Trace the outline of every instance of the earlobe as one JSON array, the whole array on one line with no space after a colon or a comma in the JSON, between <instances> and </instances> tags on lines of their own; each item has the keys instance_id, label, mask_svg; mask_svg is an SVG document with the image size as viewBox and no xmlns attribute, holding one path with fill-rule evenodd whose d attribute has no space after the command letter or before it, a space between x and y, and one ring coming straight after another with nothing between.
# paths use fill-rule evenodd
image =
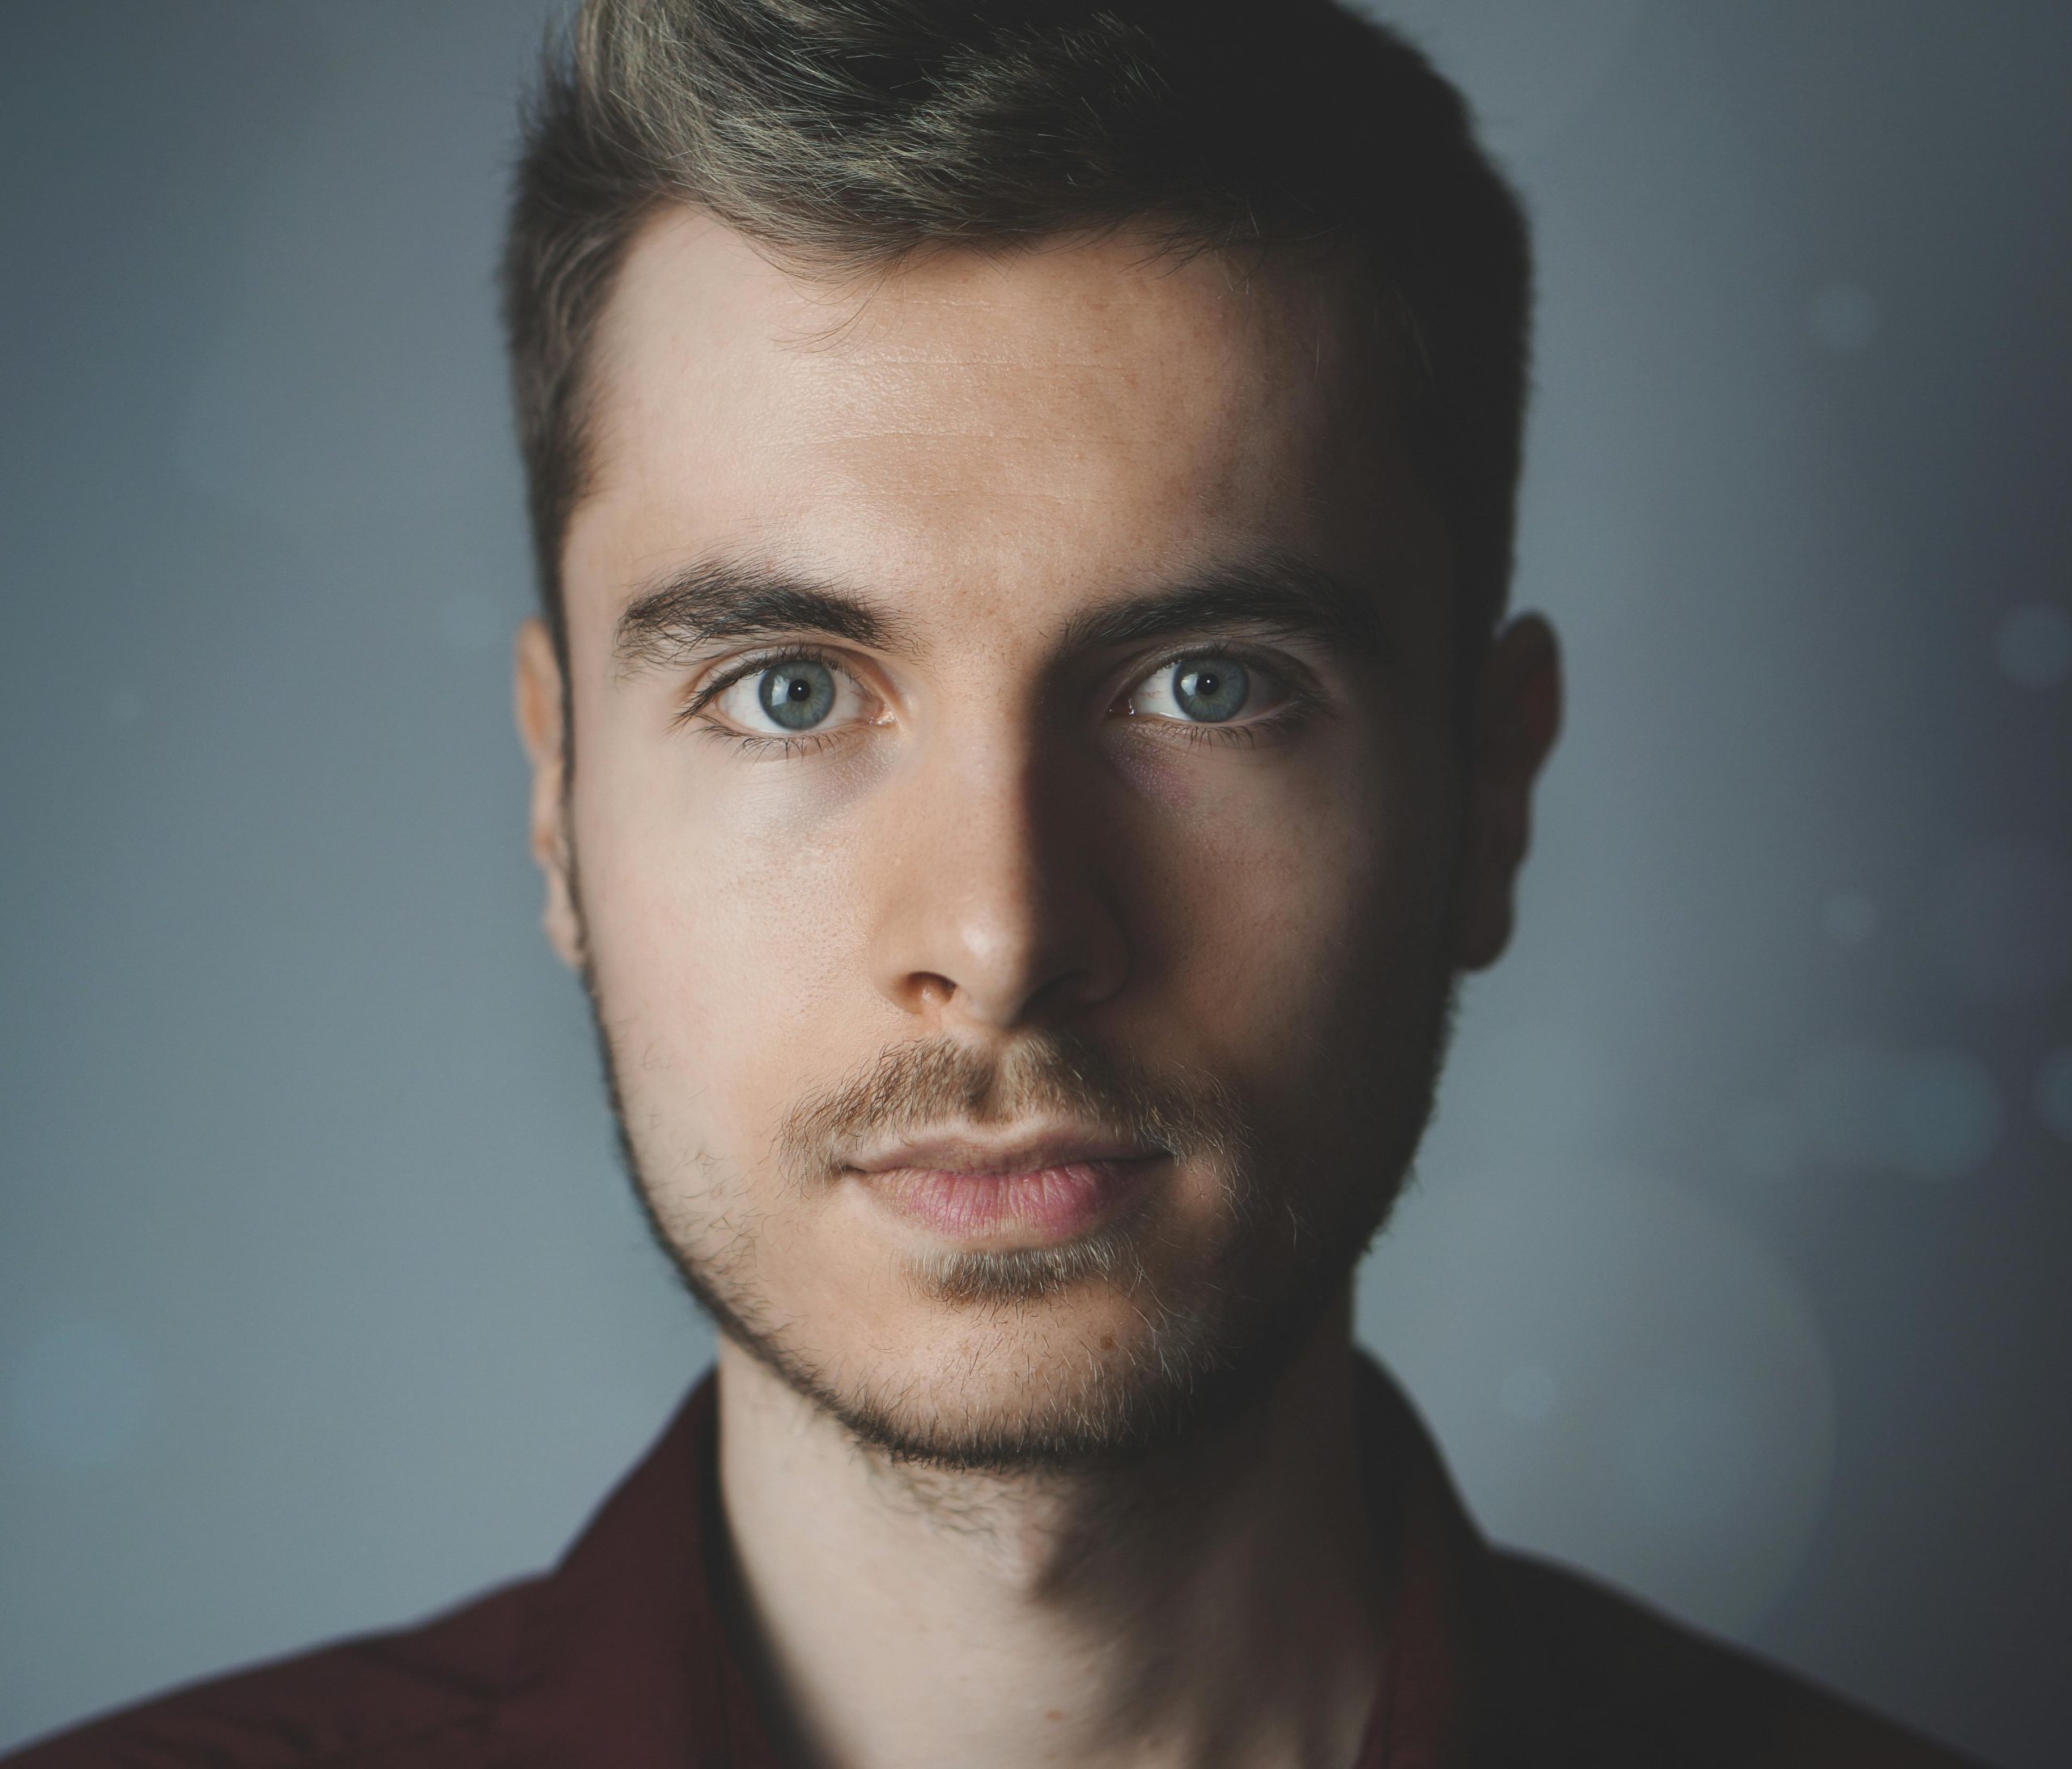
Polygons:
<instances>
[{"instance_id":1,"label":"earlobe","mask_svg":"<svg viewBox=\"0 0 2072 1769\"><path fill-rule=\"evenodd\" d=\"M1492 644L1480 677L1474 730L1458 961L1463 969L1484 969L1497 960L1509 943L1514 923L1516 879L1530 845L1532 791L1560 731L1563 704L1559 649L1552 629L1543 617L1530 613L1511 620Z\"/></svg>"},{"instance_id":2,"label":"earlobe","mask_svg":"<svg viewBox=\"0 0 2072 1769\"><path fill-rule=\"evenodd\" d=\"M530 847L546 884L542 927L555 951L572 969L582 968L582 945L570 873L570 851L566 821L567 752L563 676L552 637L542 621L534 617L525 621L516 635L514 660L514 713L533 772L529 820Z\"/></svg>"}]
</instances>

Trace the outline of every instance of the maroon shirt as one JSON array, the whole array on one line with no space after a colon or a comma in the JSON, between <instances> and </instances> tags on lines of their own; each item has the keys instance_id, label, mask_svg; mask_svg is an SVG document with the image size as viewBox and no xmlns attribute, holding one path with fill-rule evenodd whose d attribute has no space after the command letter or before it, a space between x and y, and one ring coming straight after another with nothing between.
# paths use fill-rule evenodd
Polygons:
<instances>
[{"instance_id":1,"label":"maroon shirt","mask_svg":"<svg viewBox=\"0 0 2072 1769\"><path fill-rule=\"evenodd\" d=\"M730 1557L717 1503L715 1382L709 1375L557 1567L410 1630L360 1638L158 1699L11 1757L9 1768L411 1769L776 1769L779 1759L728 1624ZM1961 1769L1961 1761L1752 1658L1699 1637L1582 1577L1483 1543L1454 1493L1429 1439L1387 1377L1362 1359L1362 1449L1390 1584L1388 1648L1357 1769Z\"/></svg>"}]
</instances>

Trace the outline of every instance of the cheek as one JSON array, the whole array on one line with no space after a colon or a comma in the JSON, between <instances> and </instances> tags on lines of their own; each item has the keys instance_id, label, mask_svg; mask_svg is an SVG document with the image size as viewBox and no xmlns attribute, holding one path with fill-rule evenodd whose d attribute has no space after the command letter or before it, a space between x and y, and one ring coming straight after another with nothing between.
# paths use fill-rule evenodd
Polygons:
<instances>
[{"instance_id":1,"label":"cheek","mask_svg":"<svg viewBox=\"0 0 2072 1769\"><path fill-rule=\"evenodd\" d=\"M574 832L594 980L619 1059L621 1086L658 1123L669 1122L719 1152L741 1153L791 1100L780 1088L826 1068L830 1050L839 1050L840 977L856 968L860 934L839 805L828 796L777 790L788 768L752 769L724 795L710 788L711 757L694 766L681 749L701 739L679 736L661 743L594 746L579 765Z\"/></svg>"},{"instance_id":2,"label":"cheek","mask_svg":"<svg viewBox=\"0 0 2072 1769\"><path fill-rule=\"evenodd\" d=\"M1228 1047L1203 1057L1243 1071L1313 1046L1318 1037L1371 1016L1372 1007L1426 972L1444 913L1446 840L1442 803L1422 770L1391 755L1341 753L1318 769L1263 768L1213 792L1181 786L1163 795L1158 817L1142 830L1136 847L1136 927L1140 963L1183 1024Z\"/></svg>"}]
</instances>

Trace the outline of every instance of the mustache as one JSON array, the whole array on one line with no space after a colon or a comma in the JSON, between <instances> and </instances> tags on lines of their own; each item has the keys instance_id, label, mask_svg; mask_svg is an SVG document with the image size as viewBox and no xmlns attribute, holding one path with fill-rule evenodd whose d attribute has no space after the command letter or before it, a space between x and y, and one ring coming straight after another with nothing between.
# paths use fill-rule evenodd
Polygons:
<instances>
[{"instance_id":1,"label":"mustache","mask_svg":"<svg viewBox=\"0 0 2072 1769\"><path fill-rule=\"evenodd\" d=\"M1150 1144L1182 1160L1238 1165L1250 1145L1244 1118L1229 1088L1206 1071L1177 1066L1154 1071L1130 1055L1076 1033L1059 1029L1034 1032L996 1051L944 1037L890 1045L828 1087L803 1097L785 1116L775 1135L776 1152L788 1167L802 1174L826 1175L867 1142L909 1138L953 1126L1004 1126L1029 1120L1066 1120L1079 1128Z\"/></svg>"}]
</instances>

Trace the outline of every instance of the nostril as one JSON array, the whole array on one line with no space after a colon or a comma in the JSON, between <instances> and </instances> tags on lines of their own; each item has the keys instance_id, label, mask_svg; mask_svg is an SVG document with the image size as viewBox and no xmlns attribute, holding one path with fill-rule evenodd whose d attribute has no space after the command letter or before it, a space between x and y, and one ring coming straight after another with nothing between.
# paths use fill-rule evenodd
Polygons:
<instances>
[{"instance_id":1,"label":"nostril","mask_svg":"<svg viewBox=\"0 0 2072 1769\"><path fill-rule=\"evenodd\" d=\"M921 1010L939 1009L947 1005L956 992L956 985L948 978L935 973L917 973L911 978L909 986L916 1008Z\"/></svg>"}]
</instances>

